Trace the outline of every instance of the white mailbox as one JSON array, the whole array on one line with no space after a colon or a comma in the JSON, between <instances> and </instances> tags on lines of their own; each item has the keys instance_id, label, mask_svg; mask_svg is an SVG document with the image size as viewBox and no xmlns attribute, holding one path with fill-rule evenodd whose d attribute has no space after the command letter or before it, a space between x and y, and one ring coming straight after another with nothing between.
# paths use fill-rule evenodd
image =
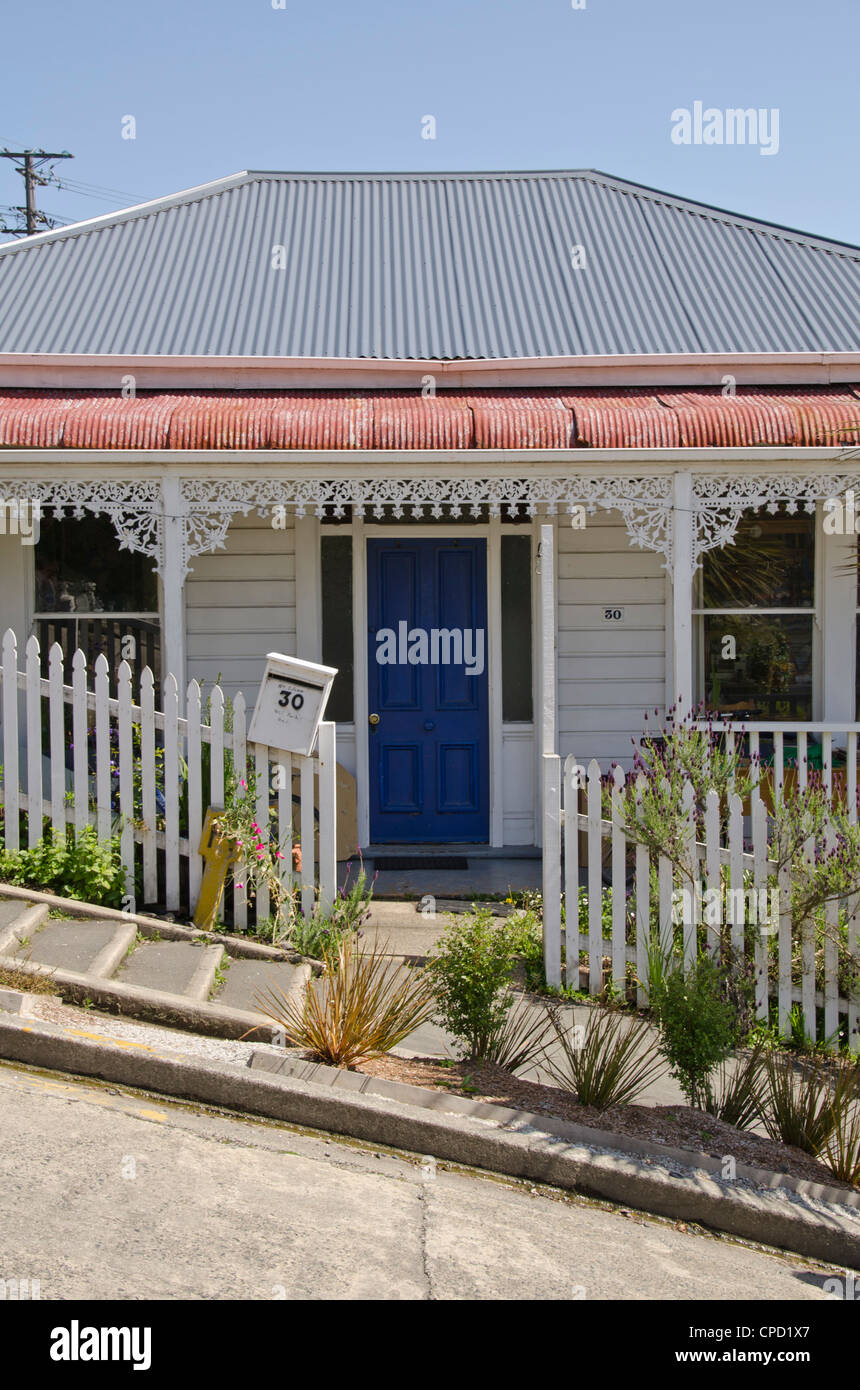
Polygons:
<instances>
[{"instance_id":1,"label":"white mailbox","mask_svg":"<svg viewBox=\"0 0 860 1390\"><path fill-rule=\"evenodd\" d=\"M248 733L248 741L308 756L312 751L337 669L276 653L269 653Z\"/></svg>"}]
</instances>

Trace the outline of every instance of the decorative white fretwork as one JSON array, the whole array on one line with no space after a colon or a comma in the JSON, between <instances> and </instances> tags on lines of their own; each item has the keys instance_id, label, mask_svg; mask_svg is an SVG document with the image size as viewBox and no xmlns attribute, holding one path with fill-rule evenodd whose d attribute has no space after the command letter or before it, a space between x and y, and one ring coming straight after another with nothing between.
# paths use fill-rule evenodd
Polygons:
<instances>
[{"instance_id":1,"label":"decorative white fretwork","mask_svg":"<svg viewBox=\"0 0 860 1390\"><path fill-rule=\"evenodd\" d=\"M162 523L163 511L160 480L52 479L13 478L3 477L0 481L0 502L26 499L40 504L42 516L49 512L59 520L68 514L79 520L88 513L108 516L112 522L121 548L143 554L155 560L159 573L163 568Z\"/></svg>"},{"instance_id":2,"label":"decorative white fretwork","mask_svg":"<svg viewBox=\"0 0 860 1390\"><path fill-rule=\"evenodd\" d=\"M491 516L538 513L574 515L579 507L593 514L598 507L620 510L632 540L639 546L661 552L668 562L671 551L672 482L670 477L604 477L572 474L567 476L499 477L408 477L328 479L323 478L185 479L180 490L188 508L188 557L224 545L231 516L253 510L265 516L280 506L300 518L309 514L342 518L350 508L357 518L381 519L386 516L416 520L480 516L485 507Z\"/></svg>"},{"instance_id":3,"label":"decorative white fretwork","mask_svg":"<svg viewBox=\"0 0 860 1390\"><path fill-rule=\"evenodd\" d=\"M853 474L791 474L697 473L693 475L693 509L694 517L692 566L698 565L706 552L733 543L741 515L748 510L764 510L774 515L782 506L789 515L802 510L810 514L815 512L817 502L842 495L850 487L860 485L860 468Z\"/></svg>"},{"instance_id":4,"label":"decorative white fretwork","mask_svg":"<svg viewBox=\"0 0 860 1390\"><path fill-rule=\"evenodd\" d=\"M386 516L416 520L480 516L486 508L491 517L520 513L574 516L580 507L591 515L599 508L620 511L633 544L660 554L668 571L676 564L672 474L668 472L650 476L602 476L591 473L559 475L493 476L367 477L356 468L356 476L344 478L277 476L179 479L179 522L169 544L178 546L177 569L183 581L195 556L224 547L232 517L254 511L266 516L279 507L299 518L309 515L342 518L350 508L354 516L375 520ZM748 510L813 512L818 501L843 494L847 488L860 485L860 465L854 473L745 472L692 472L692 552L684 560L694 569L706 552L732 543L742 514ZM165 509L161 479L5 478L0 479L0 502L36 500L55 516L106 515L111 519L121 548L147 555L163 577L165 560Z\"/></svg>"}]
</instances>

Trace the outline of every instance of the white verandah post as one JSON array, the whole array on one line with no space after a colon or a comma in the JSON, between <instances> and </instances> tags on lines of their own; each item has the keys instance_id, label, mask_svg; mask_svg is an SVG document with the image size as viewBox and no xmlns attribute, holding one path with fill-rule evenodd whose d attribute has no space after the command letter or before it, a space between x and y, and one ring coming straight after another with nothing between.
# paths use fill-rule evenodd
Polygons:
<instances>
[{"instance_id":1,"label":"white verandah post","mask_svg":"<svg viewBox=\"0 0 860 1390\"><path fill-rule=\"evenodd\" d=\"M561 781L560 758L556 750L556 680L554 527L545 523L540 529L541 729L542 799L542 877L544 966L547 982L556 988L561 986Z\"/></svg>"},{"instance_id":2,"label":"white verandah post","mask_svg":"<svg viewBox=\"0 0 860 1390\"><path fill-rule=\"evenodd\" d=\"M172 674L177 681L180 716L184 714L186 687L184 586L186 505L181 495L179 478L166 476L162 481L162 543L163 643L162 684L168 674ZM158 695L163 698L163 689Z\"/></svg>"},{"instance_id":3,"label":"white verandah post","mask_svg":"<svg viewBox=\"0 0 860 1390\"><path fill-rule=\"evenodd\" d=\"M676 472L673 481L673 567L672 590L673 620L673 680L671 704L676 705L676 716L681 719L692 711L694 701L693 678L693 639L692 624L694 564L694 530L692 476L689 472Z\"/></svg>"}]
</instances>

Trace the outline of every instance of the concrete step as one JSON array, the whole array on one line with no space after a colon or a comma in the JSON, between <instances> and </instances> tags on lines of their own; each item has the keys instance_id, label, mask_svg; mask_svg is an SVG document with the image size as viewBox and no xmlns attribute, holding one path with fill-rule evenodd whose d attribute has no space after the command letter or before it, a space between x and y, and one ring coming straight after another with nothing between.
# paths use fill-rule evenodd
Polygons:
<instances>
[{"instance_id":1,"label":"concrete step","mask_svg":"<svg viewBox=\"0 0 860 1390\"><path fill-rule=\"evenodd\" d=\"M311 967L305 964L291 964L287 962L269 962L244 959L231 959L226 976L226 982L214 998L218 1003L235 1008L258 1012L259 1006L256 995L273 989L298 998L311 974Z\"/></svg>"},{"instance_id":2,"label":"concrete step","mask_svg":"<svg viewBox=\"0 0 860 1390\"><path fill-rule=\"evenodd\" d=\"M139 944L126 960L116 977L122 984L142 986L201 1000L208 999L223 952L221 945L202 946L191 943L168 941L146 941Z\"/></svg>"},{"instance_id":3,"label":"concrete step","mask_svg":"<svg viewBox=\"0 0 860 1390\"><path fill-rule=\"evenodd\" d=\"M50 920L31 937L28 945L18 945L14 951L15 955L28 958L31 962L103 977L112 975L122 961L137 936L134 924L76 918L67 920Z\"/></svg>"},{"instance_id":4,"label":"concrete step","mask_svg":"<svg viewBox=\"0 0 860 1390\"><path fill-rule=\"evenodd\" d=\"M48 917L49 909L47 905L16 899L1 899L0 904L0 955L12 953L16 949L19 938L30 936L37 931Z\"/></svg>"}]
</instances>

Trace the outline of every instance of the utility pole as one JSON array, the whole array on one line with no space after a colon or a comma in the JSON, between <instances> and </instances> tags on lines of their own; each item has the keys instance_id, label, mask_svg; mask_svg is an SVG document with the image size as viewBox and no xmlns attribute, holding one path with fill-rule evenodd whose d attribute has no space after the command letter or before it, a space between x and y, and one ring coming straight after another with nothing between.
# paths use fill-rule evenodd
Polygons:
<instances>
[{"instance_id":1,"label":"utility pole","mask_svg":"<svg viewBox=\"0 0 860 1390\"><path fill-rule=\"evenodd\" d=\"M55 160L74 158L68 151L49 153L42 149L34 150L15 151L4 148L0 152L0 157L22 161L16 169L25 179L25 206L10 206L7 210L16 213L24 219L24 225L0 226L0 231L18 235L30 235L38 231L40 227L51 228L54 224L50 217L38 211L36 204L36 186L45 186L52 182L52 171L46 176L39 172L43 165Z\"/></svg>"}]
</instances>

